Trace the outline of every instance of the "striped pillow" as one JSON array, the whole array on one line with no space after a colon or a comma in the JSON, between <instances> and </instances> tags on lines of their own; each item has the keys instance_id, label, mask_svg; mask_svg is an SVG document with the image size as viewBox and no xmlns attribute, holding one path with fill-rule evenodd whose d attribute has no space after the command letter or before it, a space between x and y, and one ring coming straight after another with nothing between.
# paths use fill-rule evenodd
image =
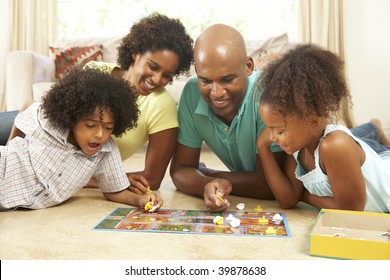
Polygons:
<instances>
[{"instance_id":1,"label":"striped pillow","mask_svg":"<svg viewBox=\"0 0 390 280\"><path fill-rule=\"evenodd\" d=\"M102 45L95 45L93 46L74 47L68 48L63 48L49 47L49 56L55 60L55 65L56 69L55 76L57 79L61 79L64 74L69 67L81 65L82 66L87 63L91 61L103 61L103 49Z\"/></svg>"}]
</instances>

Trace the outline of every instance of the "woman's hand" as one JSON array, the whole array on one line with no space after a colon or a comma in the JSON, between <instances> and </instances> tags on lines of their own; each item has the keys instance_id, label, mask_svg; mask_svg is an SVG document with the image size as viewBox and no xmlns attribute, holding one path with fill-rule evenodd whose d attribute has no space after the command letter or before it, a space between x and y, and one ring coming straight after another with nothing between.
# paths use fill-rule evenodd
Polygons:
<instances>
[{"instance_id":1,"label":"woman's hand","mask_svg":"<svg viewBox=\"0 0 390 280\"><path fill-rule=\"evenodd\" d=\"M150 185L146 178L140 175L134 174L127 174L128 180L129 178L130 185L128 189L133 192L140 195L147 194L149 189L150 189Z\"/></svg>"}]
</instances>

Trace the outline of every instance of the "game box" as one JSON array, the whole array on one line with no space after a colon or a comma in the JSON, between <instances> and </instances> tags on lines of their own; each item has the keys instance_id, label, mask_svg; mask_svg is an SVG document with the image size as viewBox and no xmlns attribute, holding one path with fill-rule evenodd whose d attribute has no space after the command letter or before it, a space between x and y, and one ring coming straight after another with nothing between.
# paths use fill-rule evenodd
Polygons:
<instances>
[{"instance_id":1,"label":"game box","mask_svg":"<svg viewBox=\"0 0 390 280\"><path fill-rule=\"evenodd\" d=\"M310 255L320 257L324 257L342 259L375 260L383 259L390 260L390 214L354 211L322 209L319 213L317 218L313 226L310 236Z\"/></svg>"}]
</instances>

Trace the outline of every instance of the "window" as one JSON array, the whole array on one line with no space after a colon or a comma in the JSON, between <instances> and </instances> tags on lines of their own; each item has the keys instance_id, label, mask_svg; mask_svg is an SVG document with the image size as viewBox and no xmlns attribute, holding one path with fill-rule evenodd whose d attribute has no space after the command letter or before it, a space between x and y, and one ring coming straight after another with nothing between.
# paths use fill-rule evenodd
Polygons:
<instances>
[{"instance_id":1,"label":"window","mask_svg":"<svg viewBox=\"0 0 390 280\"><path fill-rule=\"evenodd\" d=\"M241 32L246 39L262 39L288 32L290 40L297 40L297 12L298 0L245 0L241 1L233 0L171 0L167 1L147 0L57 0L59 13L59 39L65 39L100 36L123 35L127 34L132 24L136 21L152 12L156 11L171 17L180 18L191 36L195 39L206 26L215 23L223 23L233 26Z\"/></svg>"}]
</instances>

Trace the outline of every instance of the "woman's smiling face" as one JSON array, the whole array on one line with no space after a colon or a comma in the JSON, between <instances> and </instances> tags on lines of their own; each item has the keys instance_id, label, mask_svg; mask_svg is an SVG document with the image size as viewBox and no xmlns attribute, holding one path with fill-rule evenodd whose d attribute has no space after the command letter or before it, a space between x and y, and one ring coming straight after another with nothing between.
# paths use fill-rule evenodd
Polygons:
<instances>
[{"instance_id":1,"label":"woman's smiling face","mask_svg":"<svg viewBox=\"0 0 390 280\"><path fill-rule=\"evenodd\" d=\"M179 55L169 50L159 50L152 52L147 52L143 54L133 54L134 63L130 67L124 77L129 81L136 92L136 94L145 96L151 93L161 89L171 82L179 65Z\"/></svg>"}]
</instances>

